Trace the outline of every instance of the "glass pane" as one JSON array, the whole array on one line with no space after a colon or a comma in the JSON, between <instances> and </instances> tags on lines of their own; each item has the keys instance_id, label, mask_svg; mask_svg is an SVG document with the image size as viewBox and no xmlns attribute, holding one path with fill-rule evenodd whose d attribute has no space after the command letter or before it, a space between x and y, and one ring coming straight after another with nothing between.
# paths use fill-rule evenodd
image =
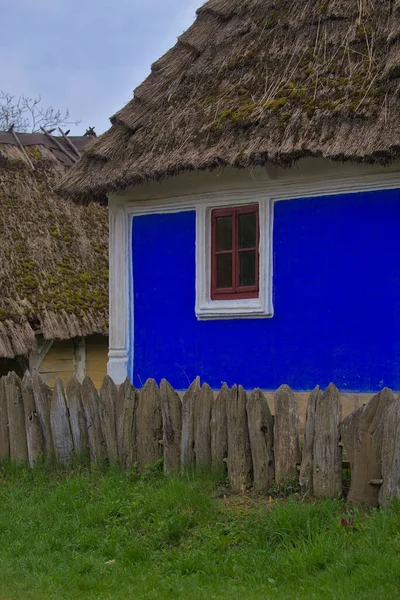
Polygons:
<instances>
[{"instance_id":1,"label":"glass pane","mask_svg":"<svg viewBox=\"0 0 400 600\"><path fill-rule=\"evenodd\" d=\"M225 216L216 218L216 248L217 252L220 251L232 250L232 216Z\"/></svg>"},{"instance_id":2,"label":"glass pane","mask_svg":"<svg viewBox=\"0 0 400 600\"><path fill-rule=\"evenodd\" d=\"M232 254L221 254L216 257L217 261L216 286L219 289L232 287Z\"/></svg>"},{"instance_id":3,"label":"glass pane","mask_svg":"<svg viewBox=\"0 0 400 600\"><path fill-rule=\"evenodd\" d=\"M256 248L256 236L257 226L256 213L251 213L247 214L239 215L239 248Z\"/></svg>"},{"instance_id":4,"label":"glass pane","mask_svg":"<svg viewBox=\"0 0 400 600\"><path fill-rule=\"evenodd\" d=\"M256 283L256 251L240 252L239 255L239 286L254 286Z\"/></svg>"}]
</instances>

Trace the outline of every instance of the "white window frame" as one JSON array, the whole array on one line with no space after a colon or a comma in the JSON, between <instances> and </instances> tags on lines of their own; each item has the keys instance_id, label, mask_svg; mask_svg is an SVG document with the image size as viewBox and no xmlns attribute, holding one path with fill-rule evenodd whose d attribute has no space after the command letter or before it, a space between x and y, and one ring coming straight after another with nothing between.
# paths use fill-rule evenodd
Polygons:
<instances>
[{"instance_id":1,"label":"white window frame","mask_svg":"<svg viewBox=\"0 0 400 600\"><path fill-rule=\"evenodd\" d=\"M273 237L273 201L262 193L250 194L252 195L243 194L207 201L207 198L196 210L196 299L195 312L198 319L203 320L260 318L271 318L273 314L273 299L272 295L273 277L272 243ZM211 212L216 208L248 205L258 204L259 210L259 298L239 299L211 300Z\"/></svg>"}]
</instances>

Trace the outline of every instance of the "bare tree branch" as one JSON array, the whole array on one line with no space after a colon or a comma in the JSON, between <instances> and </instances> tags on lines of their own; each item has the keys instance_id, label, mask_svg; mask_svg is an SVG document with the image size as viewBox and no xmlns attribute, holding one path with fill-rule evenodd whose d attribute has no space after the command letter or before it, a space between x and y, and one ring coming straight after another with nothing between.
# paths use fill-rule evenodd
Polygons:
<instances>
[{"instance_id":1,"label":"bare tree branch","mask_svg":"<svg viewBox=\"0 0 400 600\"><path fill-rule=\"evenodd\" d=\"M41 127L46 129L60 126L71 125L78 125L81 121L70 121L70 114L68 108L63 112L50 106L46 108L41 105L42 100L40 95L34 99L23 95L18 98L6 92L0 91L0 130L8 131L13 124L16 132L39 132Z\"/></svg>"}]
</instances>

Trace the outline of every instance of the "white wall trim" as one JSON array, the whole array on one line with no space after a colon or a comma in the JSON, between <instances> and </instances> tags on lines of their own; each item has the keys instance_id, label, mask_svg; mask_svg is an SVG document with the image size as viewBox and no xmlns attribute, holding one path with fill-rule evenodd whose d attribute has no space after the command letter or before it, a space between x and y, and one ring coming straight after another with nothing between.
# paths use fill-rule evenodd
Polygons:
<instances>
[{"instance_id":1,"label":"white wall trim","mask_svg":"<svg viewBox=\"0 0 400 600\"><path fill-rule=\"evenodd\" d=\"M128 370L130 343L130 304L134 301L130 297L130 288L132 277L130 270L131 262L129 244L130 237L129 230L129 218L124 206L117 204L110 204L109 213L109 266L110 270L109 293L109 359L107 371L110 376L117 384L121 384L127 376Z\"/></svg>"},{"instance_id":2,"label":"white wall trim","mask_svg":"<svg viewBox=\"0 0 400 600\"><path fill-rule=\"evenodd\" d=\"M132 224L134 216L162 213L170 213L195 210L197 222L203 219L208 206L235 204L239 202L254 202L256 197L269 208L269 244L272 245L273 203L278 201L319 196L334 195L400 188L400 169L398 165L387 168L362 165L344 166L342 171L336 164L334 169L327 164L325 172L318 162L318 166L311 175L309 166L305 172L299 167L272 173L255 169L250 178L244 171L242 181L233 183L227 178L215 176L212 186L209 181L202 188L200 173L189 188L170 192L180 178L167 180L161 184L135 187L121 194L109 196L110 221L110 341L108 373L118 385L133 371L134 307L132 256ZM272 298L272 250L269 246L270 263L265 261L263 267L267 287L263 289L263 303L258 306L246 306L253 311L247 315L243 307L242 318L264 317L273 315ZM196 303L195 309L199 319L214 318L210 306L204 306L207 284L197 270L196 283L201 301ZM198 263L202 237L200 230L201 223L196 223L197 246L196 253ZM218 318L231 318L229 314L225 315L218 314ZM207 258L202 253L203 265ZM222 307L228 311L230 307Z\"/></svg>"},{"instance_id":3,"label":"white wall trim","mask_svg":"<svg viewBox=\"0 0 400 600\"><path fill-rule=\"evenodd\" d=\"M117 201L124 204L126 211L133 216L144 214L167 213L194 209L200 204L208 203L211 199L219 200L222 194L227 198L243 193L249 196L262 192L275 201L344 194L379 190L392 189L400 187L400 164L397 171L386 170L371 173L357 172L362 166L355 165L353 174L339 175L325 174L322 169L318 176L304 176L299 172L298 178L263 179L260 174L252 178L247 178L245 186L238 190L237 186L233 187L229 180L221 181L216 180L214 190L208 186L195 192L187 190L172 194L167 192L161 197L155 196L150 192L148 197L135 199L136 188L132 188L122 196L110 196L110 202ZM228 205L232 202L227 200Z\"/></svg>"}]
</instances>

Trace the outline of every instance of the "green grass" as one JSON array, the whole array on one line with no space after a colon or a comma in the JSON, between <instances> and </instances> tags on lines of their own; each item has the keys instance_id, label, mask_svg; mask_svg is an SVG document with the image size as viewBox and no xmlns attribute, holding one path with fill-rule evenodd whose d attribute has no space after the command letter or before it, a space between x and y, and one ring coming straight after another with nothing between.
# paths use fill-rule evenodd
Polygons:
<instances>
[{"instance_id":1,"label":"green grass","mask_svg":"<svg viewBox=\"0 0 400 600\"><path fill-rule=\"evenodd\" d=\"M79 466L71 474L59 469L39 468L34 471L8 466L0 468L0 600L134 599L143 600L183 599L187 600L210 599L322 599L389 599L400 597L400 507L397 503L388 511L353 512L341 501L313 502L296 497L271 501L267 498L225 496L215 476L186 474L180 477L166 478L154 470L142 477L116 469L94 472Z\"/></svg>"}]
</instances>

